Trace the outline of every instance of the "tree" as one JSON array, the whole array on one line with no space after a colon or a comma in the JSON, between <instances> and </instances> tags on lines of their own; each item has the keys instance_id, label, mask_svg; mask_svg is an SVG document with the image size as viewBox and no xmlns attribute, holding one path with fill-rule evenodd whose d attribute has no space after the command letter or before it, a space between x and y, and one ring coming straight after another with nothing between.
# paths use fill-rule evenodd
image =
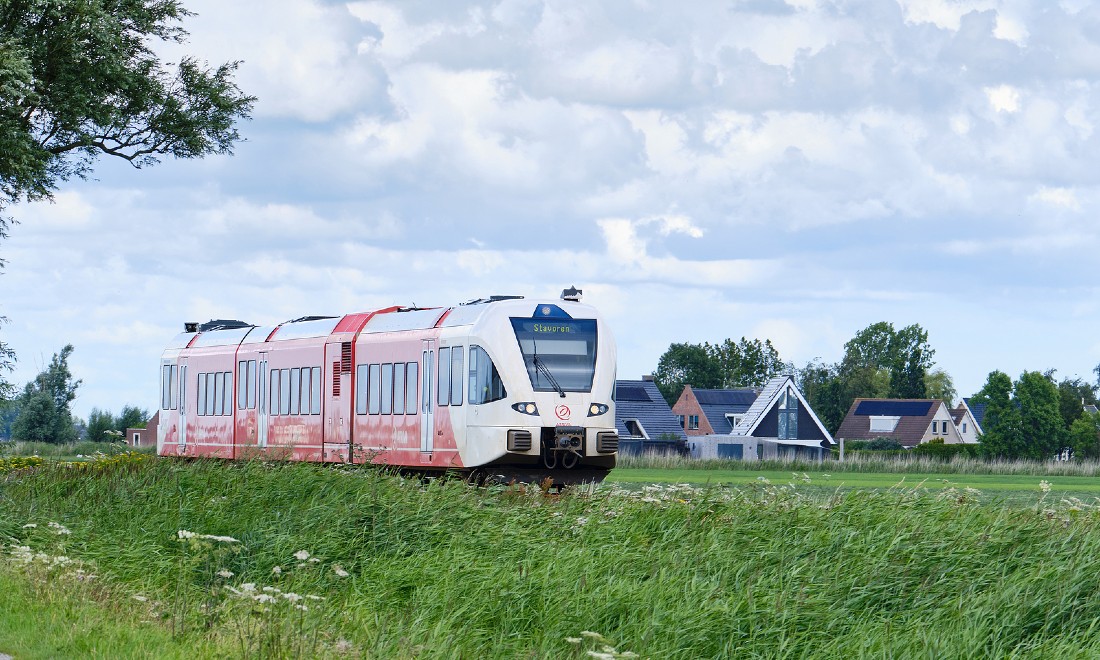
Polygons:
<instances>
[{"instance_id":1,"label":"tree","mask_svg":"<svg viewBox=\"0 0 1100 660\"><path fill-rule=\"evenodd\" d=\"M1074 457L1079 460L1084 459L1095 459L1100 458L1100 413L1085 413L1080 417L1074 420L1069 431L1068 444L1072 448Z\"/></svg>"},{"instance_id":2,"label":"tree","mask_svg":"<svg viewBox=\"0 0 1100 660\"><path fill-rule=\"evenodd\" d=\"M998 370L989 374L986 382L978 393L971 399L972 403L985 404L984 431L980 439L982 453L990 458L1011 459L1017 458L1023 453L1023 440L1021 432L1019 412L1012 400L1012 379L1006 374Z\"/></svg>"},{"instance_id":3,"label":"tree","mask_svg":"<svg viewBox=\"0 0 1100 660\"><path fill-rule=\"evenodd\" d=\"M837 373L837 365L827 364L816 360L810 362L796 373L799 388L822 423L833 433L839 428L852 402L844 382Z\"/></svg>"},{"instance_id":4,"label":"tree","mask_svg":"<svg viewBox=\"0 0 1100 660\"><path fill-rule=\"evenodd\" d=\"M103 411L97 408L92 408L88 417L85 436L87 440L95 442L110 441L110 437L105 434L108 432L116 429L116 422L114 416L108 411Z\"/></svg>"},{"instance_id":5,"label":"tree","mask_svg":"<svg viewBox=\"0 0 1100 660\"><path fill-rule=\"evenodd\" d=\"M932 365L931 357L934 353L927 341L927 333L917 323L896 331L889 344L889 367L891 371L890 388L890 397L920 399L927 398L925 379L927 371Z\"/></svg>"},{"instance_id":6,"label":"tree","mask_svg":"<svg viewBox=\"0 0 1100 660\"><path fill-rule=\"evenodd\" d=\"M123 407L118 417L115 421L115 429L125 434L126 428L145 428L147 421L150 416L149 411L135 406L128 405Z\"/></svg>"},{"instance_id":7,"label":"tree","mask_svg":"<svg viewBox=\"0 0 1100 660\"><path fill-rule=\"evenodd\" d=\"M720 366L712 360L705 346L699 344L673 343L666 351L659 360L654 376L655 383L666 400L671 406L679 396L685 385L690 384L694 387L710 389L720 387L722 382L721 377Z\"/></svg>"},{"instance_id":8,"label":"tree","mask_svg":"<svg viewBox=\"0 0 1100 660\"><path fill-rule=\"evenodd\" d=\"M1065 378L1057 384L1059 399L1059 409L1065 426L1068 430L1072 426L1073 422L1085 414L1084 405L1096 405L1097 401L1096 394L1096 387L1078 378L1071 379ZM1050 372L1050 377L1053 378L1053 372Z\"/></svg>"},{"instance_id":9,"label":"tree","mask_svg":"<svg viewBox=\"0 0 1100 660\"><path fill-rule=\"evenodd\" d=\"M156 163L161 156L191 158L230 153L239 136L234 124L249 117L255 97L244 95L231 78L240 62L231 62L212 67L186 56L177 64L165 66L154 53L155 42L185 43L188 34L179 24L190 14L178 0L24 0L0 2L0 210L20 200L49 199L61 181L87 177L97 156L106 155L125 159L136 167ZM5 229L9 220L0 215L0 230Z\"/></svg>"},{"instance_id":10,"label":"tree","mask_svg":"<svg viewBox=\"0 0 1100 660\"><path fill-rule=\"evenodd\" d=\"M781 359L777 351L769 339L762 342L758 339L749 340L743 336L737 344L727 338L723 343L716 345L704 344L709 356L719 364L723 388L750 387L761 387L773 376L783 371L786 366Z\"/></svg>"},{"instance_id":11,"label":"tree","mask_svg":"<svg viewBox=\"0 0 1100 660\"><path fill-rule=\"evenodd\" d=\"M946 371L937 368L926 373L925 378L925 391L928 398L938 399L944 401L949 407L953 406L957 392L954 386L952 378Z\"/></svg>"},{"instance_id":12,"label":"tree","mask_svg":"<svg viewBox=\"0 0 1100 660\"><path fill-rule=\"evenodd\" d=\"M63 443L76 441L76 432L69 407L81 382L73 379L67 363L69 357L74 349L72 345L66 345L59 353L54 355L49 366L32 381L26 385L19 401L20 412L13 425L12 434L15 440Z\"/></svg>"},{"instance_id":13,"label":"tree","mask_svg":"<svg viewBox=\"0 0 1100 660\"><path fill-rule=\"evenodd\" d=\"M1021 432L1024 445L1022 457L1037 460L1046 460L1051 458L1066 445L1066 428L1059 410L1059 399L1058 390L1050 378L1039 372L1024 372L1014 385L1014 399L1020 410Z\"/></svg>"}]
</instances>

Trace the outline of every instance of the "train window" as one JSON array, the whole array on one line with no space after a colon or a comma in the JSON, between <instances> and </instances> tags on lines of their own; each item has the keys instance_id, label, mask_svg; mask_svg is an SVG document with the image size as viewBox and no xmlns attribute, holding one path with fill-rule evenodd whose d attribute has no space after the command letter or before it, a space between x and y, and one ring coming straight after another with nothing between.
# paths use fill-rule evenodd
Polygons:
<instances>
[{"instance_id":1,"label":"train window","mask_svg":"<svg viewBox=\"0 0 1100 660\"><path fill-rule=\"evenodd\" d=\"M383 364L381 367L381 408L380 412L387 415L392 414L393 386L393 364Z\"/></svg>"},{"instance_id":2,"label":"train window","mask_svg":"<svg viewBox=\"0 0 1100 660\"><path fill-rule=\"evenodd\" d=\"M438 352L437 397L437 403L441 406L448 406L450 399L449 389L450 381L450 348L440 348Z\"/></svg>"},{"instance_id":3,"label":"train window","mask_svg":"<svg viewBox=\"0 0 1100 660\"><path fill-rule=\"evenodd\" d=\"M469 368L468 399L470 404L482 404L504 399L507 395L503 382L493 362L485 350L475 344L470 347Z\"/></svg>"},{"instance_id":4,"label":"train window","mask_svg":"<svg viewBox=\"0 0 1100 660\"><path fill-rule=\"evenodd\" d=\"M233 411L233 406L234 384L232 376L232 372L227 371L222 373L224 384L224 415L232 415Z\"/></svg>"},{"instance_id":5,"label":"train window","mask_svg":"<svg viewBox=\"0 0 1100 660\"><path fill-rule=\"evenodd\" d=\"M405 364L399 363L393 365L393 408L392 413L395 415L401 415L405 413L405 400L406 396L405 387Z\"/></svg>"},{"instance_id":6,"label":"train window","mask_svg":"<svg viewBox=\"0 0 1100 660\"><path fill-rule=\"evenodd\" d=\"M357 366L356 383L356 413L361 415L367 413L367 379L368 365L362 364Z\"/></svg>"},{"instance_id":7,"label":"train window","mask_svg":"<svg viewBox=\"0 0 1100 660\"><path fill-rule=\"evenodd\" d=\"M238 361L237 376L237 409L244 409L247 404L247 361Z\"/></svg>"},{"instance_id":8,"label":"train window","mask_svg":"<svg viewBox=\"0 0 1100 660\"><path fill-rule=\"evenodd\" d=\"M163 365L162 370L162 396L161 407L164 411L170 409L171 405L171 388L172 382L171 375L172 365Z\"/></svg>"},{"instance_id":9,"label":"train window","mask_svg":"<svg viewBox=\"0 0 1100 660\"><path fill-rule=\"evenodd\" d=\"M298 399L301 406L301 414L305 415L309 415L309 393L312 392L312 386L310 383L310 376L313 372L309 371L309 366L304 366L301 370L301 391L298 395Z\"/></svg>"},{"instance_id":10,"label":"train window","mask_svg":"<svg viewBox=\"0 0 1100 660\"><path fill-rule=\"evenodd\" d=\"M292 415L298 415L300 407L300 400L301 368L290 368L289 408L288 413Z\"/></svg>"},{"instance_id":11,"label":"train window","mask_svg":"<svg viewBox=\"0 0 1100 660\"><path fill-rule=\"evenodd\" d=\"M274 415L279 415L279 408L278 404L279 398L279 386L280 382L278 369L269 369L269 376L268 399L268 413Z\"/></svg>"},{"instance_id":12,"label":"train window","mask_svg":"<svg viewBox=\"0 0 1100 660\"><path fill-rule=\"evenodd\" d=\"M380 364L370 364L369 370L368 413L374 415L380 412L381 395L380 388Z\"/></svg>"},{"instance_id":13,"label":"train window","mask_svg":"<svg viewBox=\"0 0 1100 660\"><path fill-rule=\"evenodd\" d=\"M199 373L197 377L198 394L197 395L197 414L200 416L206 416L206 390L207 382L204 373Z\"/></svg>"},{"instance_id":14,"label":"train window","mask_svg":"<svg viewBox=\"0 0 1100 660\"><path fill-rule=\"evenodd\" d=\"M224 387L224 382L221 371L212 375L214 383L214 404L213 409L215 415L224 415L224 396L225 392Z\"/></svg>"},{"instance_id":15,"label":"train window","mask_svg":"<svg viewBox=\"0 0 1100 660\"><path fill-rule=\"evenodd\" d=\"M450 401L451 405L457 406L462 405L463 358L463 347L459 346L452 349L451 363Z\"/></svg>"},{"instance_id":16,"label":"train window","mask_svg":"<svg viewBox=\"0 0 1100 660\"><path fill-rule=\"evenodd\" d=\"M415 414L417 410L418 365L415 361L406 364L406 397L405 410L406 414Z\"/></svg>"},{"instance_id":17,"label":"train window","mask_svg":"<svg viewBox=\"0 0 1100 660\"><path fill-rule=\"evenodd\" d=\"M249 409L254 409L256 406L256 360L249 360L247 364L247 370L248 370L246 382L247 394L247 399L246 404Z\"/></svg>"},{"instance_id":18,"label":"train window","mask_svg":"<svg viewBox=\"0 0 1100 660\"><path fill-rule=\"evenodd\" d=\"M186 392L187 368L185 364L180 370L178 382L179 384L179 398L178 402L180 411L186 411ZM173 390L172 399L172 408L176 409L177 400L175 390ZM176 367L173 367L173 388L176 388Z\"/></svg>"},{"instance_id":19,"label":"train window","mask_svg":"<svg viewBox=\"0 0 1100 660\"><path fill-rule=\"evenodd\" d=\"M279 409L281 415L288 415L290 411L290 398L291 394L290 377L290 369L285 368L280 370L280 404Z\"/></svg>"},{"instance_id":20,"label":"train window","mask_svg":"<svg viewBox=\"0 0 1100 660\"><path fill-rule=\"evenodd\" d=\"M216 374L212 373L206 373L206 379L207 383L206 388L207 399L206 412L207 415L217 415L215 406L218 399L215 398L215 378Z\"/></svg>"},{"instance_id":21,"label":"train window","mask_svg":"<svg viewBox=\"0 0 1100 660\"><path fill-rule=\"evenodd\" d=\"M312 367L312 390L310 414L319 415L321 412L321 367Z\"/></svg>"}]
</instances>

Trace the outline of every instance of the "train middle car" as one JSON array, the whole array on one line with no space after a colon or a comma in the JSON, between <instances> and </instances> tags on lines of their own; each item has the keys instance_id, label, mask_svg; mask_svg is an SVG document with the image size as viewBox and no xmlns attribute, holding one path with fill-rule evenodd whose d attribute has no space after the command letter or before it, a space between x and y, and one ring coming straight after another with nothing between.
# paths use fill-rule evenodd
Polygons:
<instances>
[{"instance_id":1,"label":"train middle car","mask_svg":"<svg viewBox=\"0 0 1100 660\"><path fill-rule=\"evenodd\" d=\"M304 461L383 464L428 471L471 470L491 477L541 480L548 476L560 483L601 479L615 465L618 443L614 420L615 345L611 334L594 308L573 300L540 301L514 297L495 297L448 308L390 308L338 317L307 317L268 328L222 320L188 328L174 339L161 357L161 407L158 441L159 455L235 459L261 456Z\"/></svg>"}]
</instances>

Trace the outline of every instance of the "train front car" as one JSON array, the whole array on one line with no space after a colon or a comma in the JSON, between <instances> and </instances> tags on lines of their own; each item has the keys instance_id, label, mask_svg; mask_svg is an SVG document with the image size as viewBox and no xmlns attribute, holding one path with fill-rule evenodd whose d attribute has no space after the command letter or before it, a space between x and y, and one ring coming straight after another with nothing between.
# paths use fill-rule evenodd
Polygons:
<instances>
[{"instance_id":1,"label":"train front car","mask_svg":"<svg viewBox=\"0 0 1100 660\"><path fill-rule=\"evenodd\" d=\"M594 308L571 300L544 302L522 299L481 302L453 309L443 325L468 317L474 320L468 329L468 407L465 423L464 464L494 480L540 481L548 477L558 484L600 481L615 465L618 442L613 395L615 379L616 351L611 333Z\"/></svg>"}]
</instances>

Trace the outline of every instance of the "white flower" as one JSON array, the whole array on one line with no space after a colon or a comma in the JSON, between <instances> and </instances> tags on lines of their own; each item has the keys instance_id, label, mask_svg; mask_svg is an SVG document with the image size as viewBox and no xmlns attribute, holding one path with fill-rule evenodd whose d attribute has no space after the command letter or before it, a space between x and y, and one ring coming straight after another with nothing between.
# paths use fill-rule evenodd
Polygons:
<instances>
[{"instance_id":1,"label":"white flower","mask_svg":"<svg viewBox=\"0 0 1100 660\"><path fill-rule=\"evenodd\" d=\"M255 583L244 583L240 585L240 587L242 592L248 592L248 593L256 591L256 587Z\"/></svg>"},{"instance_id":2,"label":"white flower","mask_svg":"<svg viewBox=\"0 0 1100 660\"><path fill-rule=\"evenodd\" d=\"M148 598L142 595L138 594L135 594L131 596L135 600L142 602L147 602Z\"/></svg>"},{"instance_id":3,"label":"white flower","mask_svg":"<svg viewBox=\"0 0 1100 660\"><path fill-rule=\"evenodd\" d=\"M298 601L302 600L302 596L292 592L282 593L283 598L287 600L292 603L298 602Z\"/></svg>"},{"instance_id":4,"label":"white flower","mask_svg":"<svg viewBox=\"0 0 1100 660\"><path fill-rule=\"evenodd\" d=\"M1049 493L1051 489L1051 483L1045 480L1041 480L1039 485L1040 489L1043 493Z\"/></svg>"},{"instance_id":5,"label":"white flower","mask_svg":"<svg viewBox=\"0 0 1100 660\"><path fill-rule=\"evenodd\" d=\"M282 570L280 566L274 566L272 570L272 574L277 576L282 574Z\"/></svg>"},{"instance_id":6,"label":"white flower","mask_svg":"<svg viewBox=\"0 0 1100 660\"><path fill-rule=\"evenodd\" d=\"M293 554L293 556L300 561L306 561L310 556L309 552L305 550L301 550Z\"/></svg>"},{"instance_id":7,"label":"white flower","mask_svg":"<svg viewBox=\"0 0 1100 660\"><path fill-rule=\"evenodd\" d=\"M54 533L60 535L66 535L71 534L70 530L64 526L58 523L50 521L47 526L54 530Z\"/></svg>"},{"instance_id":8,"label":"white flower","mask_svg":"<svg viewBox=\"0 0 1100 660\"><path fill-rule=\"evenodd\" d=\"M350 574L339 565L334 565L333 572L339 577L348 577Z\"/></svg>"},{"instance_id":9,"label":"white flower","mask_svg":"<svg viewBox=\"0 0 1100 660\"><path fill-rule=\"evenodd\" d=\"M228 579L228 578L233 577L234 573L226 569L222 569L216 572L217 576Z\"/></svg>"},{"instance_id":10,"label":"white flower","mask_svg":"<svg viewBox=\"0 0 1100 660\"><path fill-rule=\"evenodd\" d=\"M252 597L255 601L262 603L272 603L276 601L276 598L268 594L261 593L256 595Z\"/></svg>"},{"instance_id":11,"label":"white flower","mask_svg":"<svg viewBox=\"0 0 1100 660\"><path fill-rule=\"evenodd\" d=\"M29 523L22 526L23 529L32 529L37 527L37 523Z\"/></svg>"},{"instance_id":12,"label":"white flower","mask_svg":"<svg viewBox=\"0 0 1100 660\"><path fill-rule=\"evenodd\" d=\"M184 539L190 539L199 536L195 533L187 530L178 530L177 534L179 539L183 540Z\"/></svg>"}]
</instances>

